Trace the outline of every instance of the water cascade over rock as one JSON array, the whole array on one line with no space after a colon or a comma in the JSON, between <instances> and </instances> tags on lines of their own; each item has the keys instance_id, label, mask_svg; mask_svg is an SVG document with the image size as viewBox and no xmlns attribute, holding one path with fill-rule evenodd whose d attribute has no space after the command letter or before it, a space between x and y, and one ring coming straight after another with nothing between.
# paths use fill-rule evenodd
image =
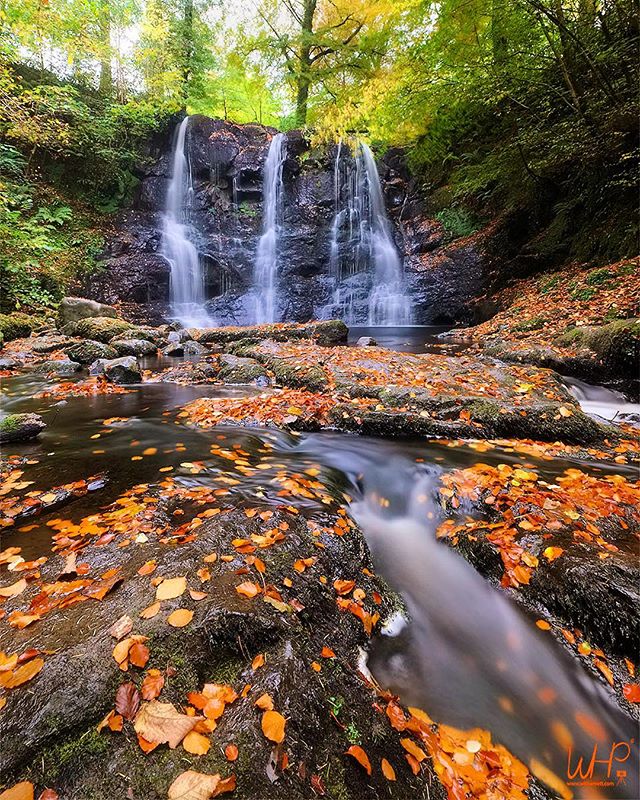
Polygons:
<instances>
[{"instance_id":1,"label":"water cascade over rock","mask_svg":"<svg viewBox=\"0 0 640 800\"><path fill-rule=\"evenodd\" d=\"M385 325L410 325L413 320L412 301L406 289L402 262L394 242L390 223L387 216L380 179L373 154L365 142L356 142L352 149L340 143L337 149L334 170L335 213L331 231L330 256L332 277L334 288L331 299L321 314L326 317L337 316L352 324Z\"/></svg>"},{"instance_id":2,"label":"water cascade over rock","mask_svg":"<svg viewBox=\"0 0 640 800\"><path fill-rule=\"evenodd\" d=\"M172 315L186 326L193 326L213 324L204 309L205 296L203 271L199 253L193 241L195 235L189 220L189 214L193 191L193 183L186 145L189 117L185 117L176 131L173 155L173 170L167 193L164 220L161 252L170 264L170 302Z\"/></svg>"},{"instance_id":3,"label":"water cascade over rock","mask_svg":"<svg viewBox=\"0 0 640 800\"><path fill-rule=\"evenodd\" d=\"M258 242L254 274L255 313L253 321L258 324L277 322L278 308L278 237L282 219L283 177L283 166L286 155L286 139L284 134L280 133L272 138L264 168L263 179L263 213L262 234Z\"/></svg>"},{"instance_id":4,"label":"water cascade over rock","mask_svg":"<svg viewBox=\"0 0 640 800\"><path fill-rule=\"evenodd\" d=\"M376 164L367 146L347 141L333 148L311 143L300 130L280 134L275 128L254 124L237 124L193 114L174 129L161 130L150 144L148 158L137 172L140 181L129 207L117 213L101 259L102 269L90 276L81 294L104 303L130 305L133 317L158 323L174 316L186 323L233 325L271 320L304 321L338 316L351 324L444 324L474 320L474 303L488 275L472 241L446 241L441 224L429 217L427 200L410 174L403 151L391 147Z\"/></svg>"}]
</instances>

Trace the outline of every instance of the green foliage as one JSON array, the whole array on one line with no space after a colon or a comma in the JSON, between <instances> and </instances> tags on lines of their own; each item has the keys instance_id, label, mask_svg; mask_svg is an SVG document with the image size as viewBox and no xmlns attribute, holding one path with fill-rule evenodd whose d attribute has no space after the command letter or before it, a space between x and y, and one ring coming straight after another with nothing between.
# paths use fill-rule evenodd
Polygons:
<instances>
[{"instance_id":1,"label":"green foliage","mask_svg":"<svg viewBox=\"0 0 640 800\"><path fill-rule=\"evenodd\" d=\"M449 239L454 239L468 236L477 231L479 227L473 215L468 211L463 208L457 207L450 207L442 210L435 214L435 218L441 222Z\"/></svg>"},{"instance_id":2,"label":"green foliage","mask_svg":"<svg viewBox=\"0 0 640 800\"><path fill-rule=\"evenodd\" d=\"M614 279L614 277L608 269L598 269L591 272L586 279L586 283L592 286L600 286L608 283Z\"/></svg>"}]
</instances>

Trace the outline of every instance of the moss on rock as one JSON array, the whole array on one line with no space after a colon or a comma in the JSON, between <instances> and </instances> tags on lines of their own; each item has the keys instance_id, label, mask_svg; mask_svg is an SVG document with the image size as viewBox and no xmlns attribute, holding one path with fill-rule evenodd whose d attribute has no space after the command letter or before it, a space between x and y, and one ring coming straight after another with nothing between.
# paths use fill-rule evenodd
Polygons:
<instances>
[{"instance_id":1,"label":"moss on rock","mask_svg":"<svg viewBox=\"0 0 640 800\"><path fill-rule=\"evenodd\" d=\"M20 312L15 312L10 314L0 314L0 345L6 341L29 336L33 330L39 326L42 322L40 318L31 316Z\"/></svg>"}]
</instances>

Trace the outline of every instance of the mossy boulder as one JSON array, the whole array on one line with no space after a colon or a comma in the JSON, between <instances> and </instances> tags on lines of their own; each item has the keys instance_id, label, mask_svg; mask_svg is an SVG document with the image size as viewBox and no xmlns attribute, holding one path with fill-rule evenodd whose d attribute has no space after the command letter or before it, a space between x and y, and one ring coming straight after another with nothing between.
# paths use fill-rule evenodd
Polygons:
<instances>
[{"instance_id":1,"label":"mossy boulder","mask_svg":"<svg viewBox=\"0 0 640 800\"><path fill-rule=\"evenodd\" d=\"M40 415L29 413L23 414L14 414L6 416L0 420L0 444L30 441L34 439L45 429L46 425L44 421Z\"/></svg>"},{"instance_id":2,"label":"mossy boulder","mask_svg":"<svg viewBox=\"0 0 640 800\"><path fill-rule=\"evenodd\" d=\"M119 354L117 350L112 346L93 340L85 340L74 343L64 351L68 358L74 361L84 365L90 364L99 359L111 359L116 358Z\"/></svg>"},{"instance_id":3,"label":"mossy boulder","mask_svg":"<svg viewBox=\"0 0 640 800\"><path fill-rule=\"evenodd\" d=\"M72 375L81 369L81 363L68 359L51 360L43 361L35 366L34 371L43 374L49 374L59 376L67 376Z\"/></svg>"},{"instance_id":4,"label":"mossy boulder","mask_svg":"<svg viewBox=\"0 0 640 800\"><path fill-rule=\"evenodd\" d=\"M58 325L63 326L69 323L76 323L85 318L106 317L117 318L117 311L113 307L90 299L77 297L64 297L60 303L58 311Z\"/></svg>"},{"instance_id":5,"label":"mossy boulder","mask_svg":"<svg viewBox=\"0 0 640 800\"><path fill-rule=\"evenodd\" d=\"M110 349L114 351L114 355L109 357L122 356L137 356L152 355L156 353L157 348L155 344L147 339L133 338L113 339L110 342Z\"/></svg>"},{"instance_id":6,"label":"mossy boulder","mask_svg":"<svg viewBox=\"0 0 640 800\"><path fill-rule=\"evenodd\" d=\"M39 326L42 322L42 319L18 312L9 314L0 314L0 345L6 341L29 336L33 330Z\"/></svg>"},{"instance_id":7,"label":"mossy boulder","mask_svg":"<svg viewBox=\"0 0 640 800\"><path fill-rule=\"evenodd\" d=\"M616 374L637 375L640 368L640 318L616 320L604 326L572 328L559 338L559 343L566 346L584 347L594 352L601 360L605 369Z\"/></svg>"},{"instance_id":8,"label":"mossy boulder","mask_svg":"<svg viewBox=\"0 0 640 800\"><path fill-rule=\"evenodd\" d=\"M79 321L75 327L75 335L80 338L95 340L107 344L114 338L123 338L124 333L131 328L131 323L121 319L109 317L91 317Z\"/></svg>"},{"instance_id":9,"label":"mossy boulder","mask_svg":"<svg viewBox=\"0 0 640 800\"><path fill-rule=\"evenodd\" d=\"M269 379L267 372L264 367L254 359L238 357L233 355L225 354L220 357L221 368L218 376L224 383L233 384L247 384L256 383L262 385L268 385Z\"/></svg>"}]
</instances>

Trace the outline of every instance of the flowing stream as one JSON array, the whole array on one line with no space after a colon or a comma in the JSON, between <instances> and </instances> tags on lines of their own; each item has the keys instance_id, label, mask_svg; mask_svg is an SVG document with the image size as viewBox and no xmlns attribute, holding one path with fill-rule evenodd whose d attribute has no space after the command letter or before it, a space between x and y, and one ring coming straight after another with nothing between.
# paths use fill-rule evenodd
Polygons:
<instances>
[{"instance_id":1,"label":"flowing stream","mask_svg":"<svg viewBox=\"0 0 640 800\"><path fill-rule=\"evenodd\" d=\"M409 701L450 724L485 727L522 757L545 758L556 773L563 768L557 758L547 759L554 720L567 721L575 741L588 749L590 741L572 721L577 711L601 722L613 742L627 738L631 722L611 704L604 691L505 595L492 587L462 557L434 539L434 528L444 511L435 505L438 481L447 471L477 463L480 455L471 442L455 446L439 441L390 441L333 433L301 434L223 426L205 432L185 425L178 416L181 405L204 395L228 397L257 394L261 390L251 387L186 386L164 383L143 383L124 395L100 395L57 402L34 398L52 379L32 373L7 378L3 391L7 412L41 412L49 425L38 443L9 446L8 451L32 458L29 474L34 490L103 473L109 478L105 488L80 498L64 509L64 516L76 521L111 502L136 484L157 482L166 470L184 485L232 485L230 503L280 505L283 475L294 478L313 468L326 494L342 504L349 496L350 512L362 527L380 573L401 593L411 617L403 619L399 634L374 640L367 663L374 675ZM549 482L571 466L601 476L614 471L634 475L633 468L611 463L520 455L507 443L482 452L481 461L490 464L526 464ZM61 512L53 511L35 519L28 537L11 529L4 534L4 546L19 545L25 558L36 558L51 548L51 533L45 522ZM312 495L286 498L303 516L321 511L324 503ZM558 698L550 710L536 700L536 687L553 686ZM154 372L166 365L167 359L148 358L143 365ZM244 454L241 465L228 457L238 449ZM511 660L510 670L500 670L501 655ZM399 346L407 343L407 331L395 334ZM105 418L117 419L105 426Z\"/></svg>"},{"instance_id":2,"label":"flowing stream","mask_svg":"<svg viewBox=\"0 0 640 800\"><path fill-rule=\"evenodd\" d=\"M386 211L379 175L373 154L367 144L359 141L350 149L339 143L334 164L334 197L335 211L331 231L330 251L331 273L334 286L331 300L321 314L325 317L338 316L350 324L366 324L370 326L410 326L413 316L412 303L405 284L402 262L394 243L391 226Z\"/></svg>"},{"instance_id":3,"label":"flowing stream","mask_svg":"<svg viewBox=\"0 0 640 800\"><path fill-rule=\"evenodd\" d=\"M283 181L282 175L284 162L286 155L286 136L279 132L271 141L264 168L263 183L263 213L262 234L258 242L255 265L253 290L255 301L255 310L253 322L259 324L276 322L278 313L278 241L282 219Z\"/></svg>"},{"instance_id":4,"label":"flowing stream","mask_svg":"<svg viewBox=\"0 0 640 800\"><path fill-rule=\"evenodd\" d=\"M174 142L172 175L167 194L163 228L162 253L171 266L170 283L170 301L172 315L186 326L204 326L214 324L204 309L205 296L203 268L199 253L194 242L195 232L189 222L189 210L193 194L193 185L187 150L188 116L178 126Z\"/></svg>"}]
</instances>

